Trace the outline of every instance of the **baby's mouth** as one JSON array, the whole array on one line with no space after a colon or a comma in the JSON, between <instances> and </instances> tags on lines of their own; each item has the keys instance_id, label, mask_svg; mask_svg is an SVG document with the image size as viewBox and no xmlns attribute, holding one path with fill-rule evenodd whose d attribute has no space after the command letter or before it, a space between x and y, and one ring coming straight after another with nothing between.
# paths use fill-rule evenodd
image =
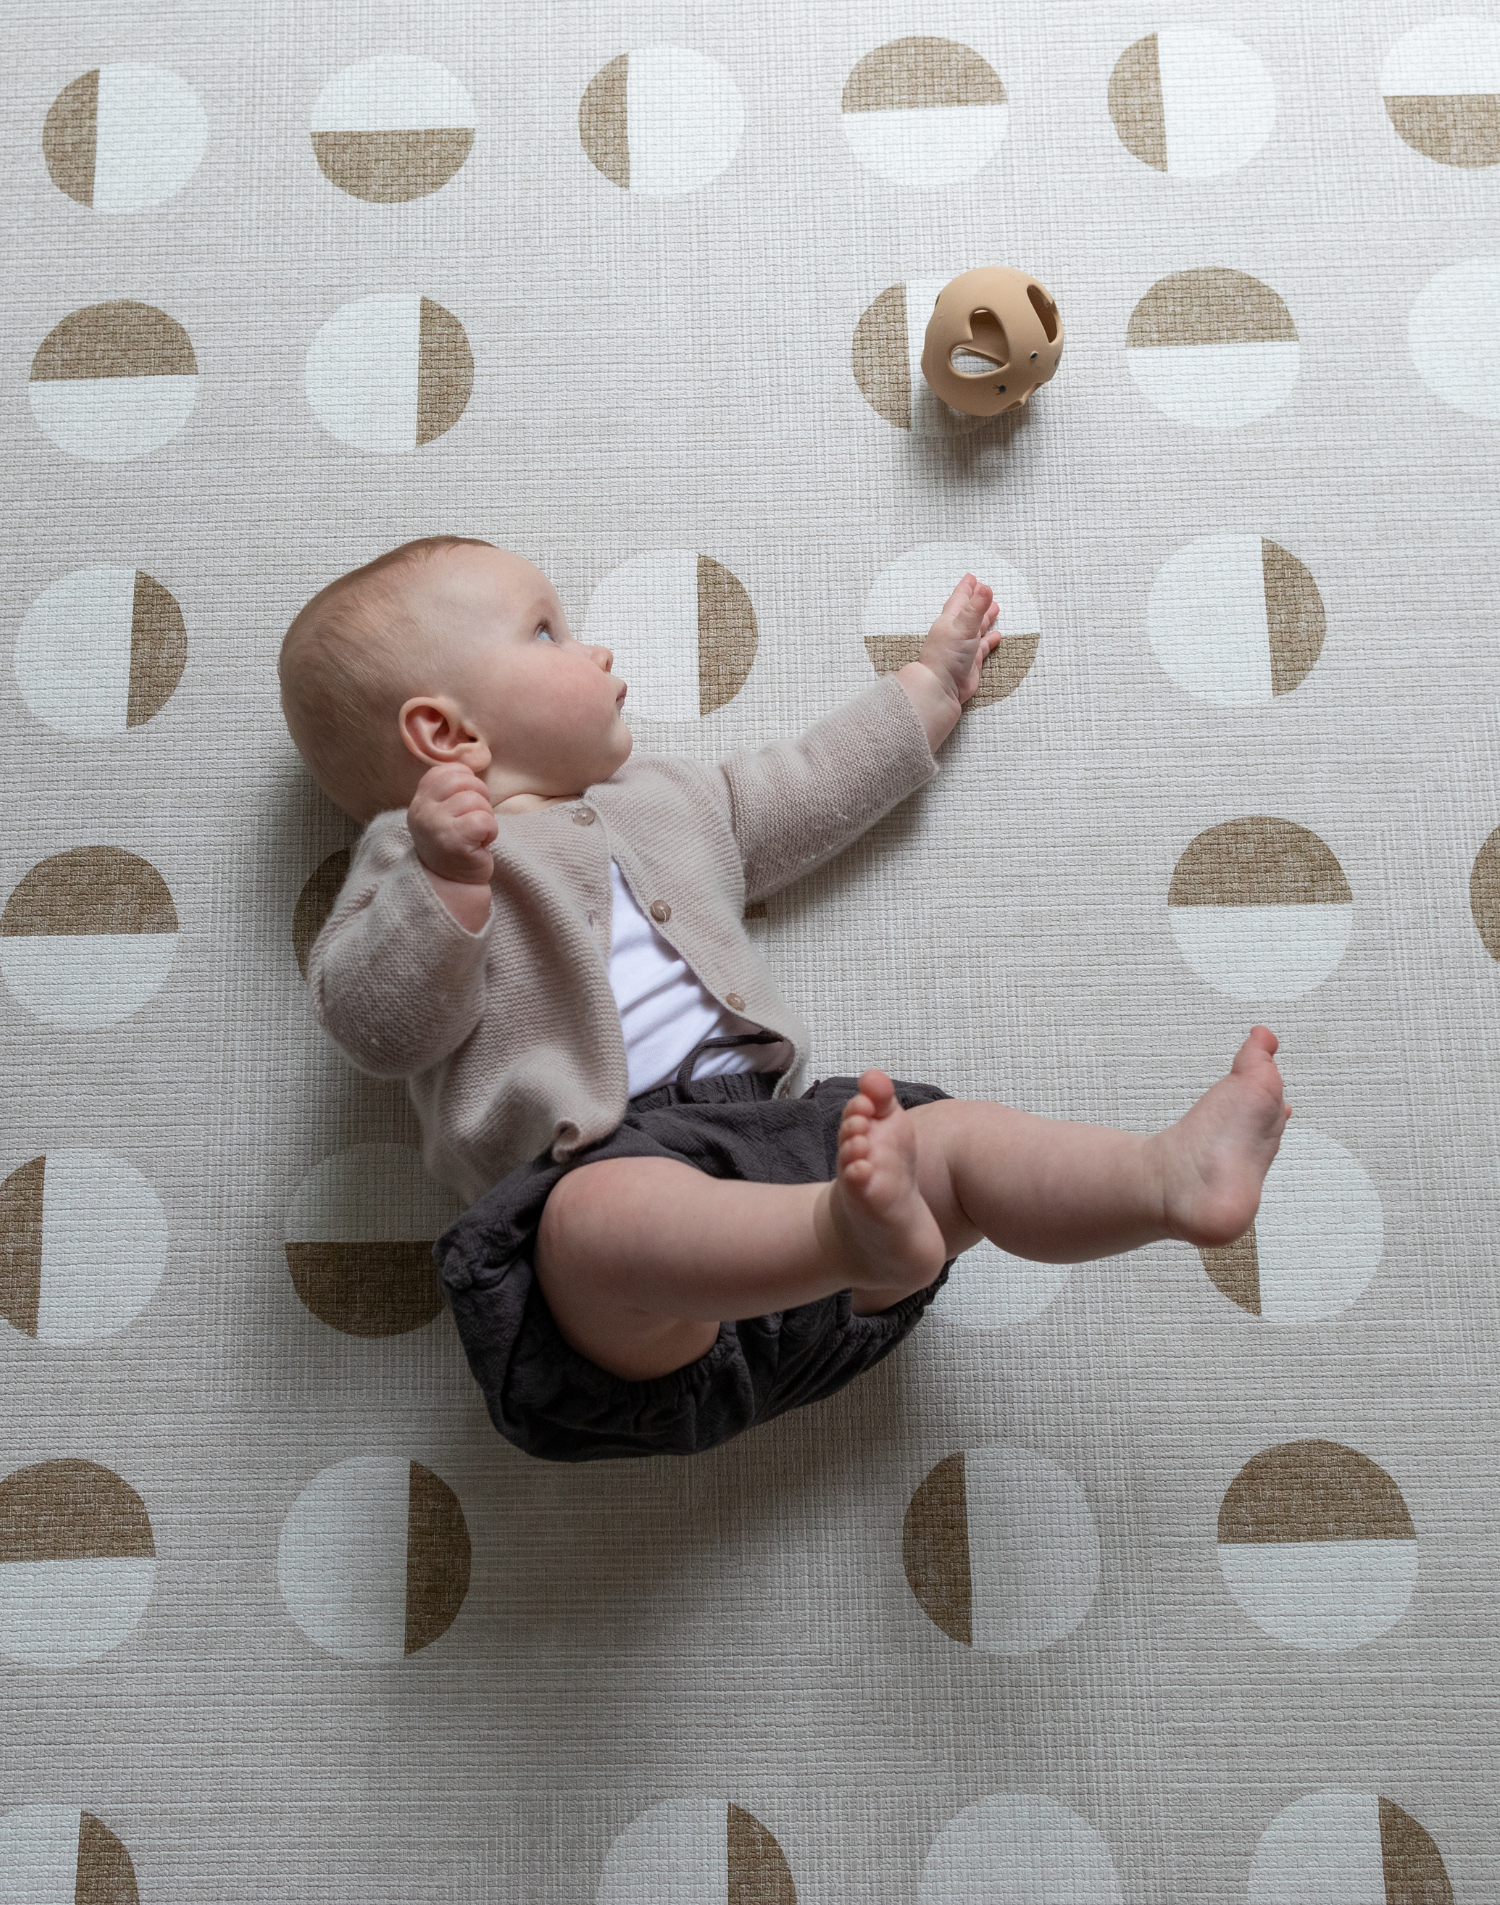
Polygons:
<instances>
[{"instance_id":1,"label":"baby's mouth","mask_svg":"<svg viewBox=\"0 0 1500 1905\"><path fill-rule=\"evenodd\" d=\"M626 684L621 683L617 697L617 709L622 706L626 697L627 689Z\"/></svg>"}]
</instances>

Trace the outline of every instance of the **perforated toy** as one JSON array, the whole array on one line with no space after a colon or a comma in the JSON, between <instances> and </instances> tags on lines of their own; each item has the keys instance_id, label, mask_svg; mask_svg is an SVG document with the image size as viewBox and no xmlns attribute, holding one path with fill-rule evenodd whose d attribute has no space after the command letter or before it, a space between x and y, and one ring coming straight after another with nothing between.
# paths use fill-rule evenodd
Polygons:
<instances>
[{"instance_id":1,"label":"perforated toy","mask_svg":"<svg viewBox=\"0 0 1500 1905\"><path fill-rule=\"evenodd\" d=\"M965 414L987 418L1020 408L1055 373L1063 348L1063 329L1056 303L1044 287L1027 273L1008 267L983 267L963 273L942 288L927 326L921 363L926 382L944 403Z\"/></svg>"}]
</instances>

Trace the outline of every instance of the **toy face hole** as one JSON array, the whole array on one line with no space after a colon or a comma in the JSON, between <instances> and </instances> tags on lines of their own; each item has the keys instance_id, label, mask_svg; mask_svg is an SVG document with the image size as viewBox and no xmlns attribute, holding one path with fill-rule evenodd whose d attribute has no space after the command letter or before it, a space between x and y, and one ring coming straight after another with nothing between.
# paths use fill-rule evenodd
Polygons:
<instances>
[{"instance_id":1,"label":"toy face hole","mask_svg":"<svg viewBox=\"0 0 1500 1905\"><path fill-rule=\"evenodd\" d=\"M1028 285L1028 298L1042 324L1047 341L1051 343L1056 340L1059 330L1059 320L1056 306L1036 284Z\"/></svg>"},{"instance_id":2,"label":"toy face hole","mask_svg":"<svg viewBox=\"0 0 1500 1905\"><path fill-rule=\"evenodd\" d=\"M953 370L965 377L991 377L999 367L986 357L980 355L968 344L961 343L954 346L950 353L949 362Z\"/></svg>"},{"instance_id":3,"label":"toy face hole","mask_svg":"<svg viewBox=\"0 0 1500 1905\"><path fill-rule=\"evenodd\" d=\"M990 359L993 364L1003 368L1009 360L1010 348L1003 326L997 315L987 308L980 307L969 314L969 328L974 350L979 354Z\"/></svg>"}]
</instances>

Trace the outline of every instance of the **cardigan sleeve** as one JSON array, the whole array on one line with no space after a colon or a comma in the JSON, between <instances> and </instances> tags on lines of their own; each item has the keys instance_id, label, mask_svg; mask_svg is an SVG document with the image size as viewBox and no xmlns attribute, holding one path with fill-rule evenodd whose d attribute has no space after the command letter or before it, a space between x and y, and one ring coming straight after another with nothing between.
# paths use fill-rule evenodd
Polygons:
<instances>
[{"instance_id":1,"label":"cardigan sleeve","mask_svg":"<svg viewBox=\"0 0 1500 1905\"><path fill-rule=\"evenodd\" d=\"M766 896L830 859L938 771L921 721L901 685L888 675L814 724L799 737L733 753L716 764L728 791L732 831L744 862L746 902Z\"/></svg>"},{"instance_id":2,"label":"cardigan sleeve","mask_svg":"<svg viewBox=\"0 0 1500 1905\"><path fill-rule=\"evenodd\" d=\"M343 886L308 955L307 976L313 1010L320 1025L359 1070L381 1078L407 1077L432 1066L457 1049L479 1025L485 1005L485 959L493 925L493 911L479 933L471 933L450 913L429 882L402 820L379 815L362 835Z\"/></svg>"}]
</instances>

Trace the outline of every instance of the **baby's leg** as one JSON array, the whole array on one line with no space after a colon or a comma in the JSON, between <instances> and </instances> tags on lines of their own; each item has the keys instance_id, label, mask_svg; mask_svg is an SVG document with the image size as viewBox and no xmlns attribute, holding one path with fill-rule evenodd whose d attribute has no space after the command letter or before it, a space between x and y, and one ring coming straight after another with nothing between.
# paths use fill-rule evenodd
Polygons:
<instances>
[{"instance_id":1,"label":"baby's leg","mask_svg":"<svg viewBox=\"0 0 1500 1905\"><path fill-rule=\"evenodd\" d=\"M833 1182L786 1186L718 1179L671 1159L611 1159L580 1166L558 1181L544 1207L535 1254L536 1274L564 1339L602 1367L636 1380L669 1372L702 1355L715 1341L720 1322L762 1316L851 1288L856 1311L872 1313L927 1285L961 1244L950 1244L917 1187L918 1134L898 1105L876 1167L855 1165L856 1190L845 1185L851 1161L842 1156ZM856 1094L846 1111L840 1132L848 1130L868 1101Z\"/></svg>"},{"instance_id":2,"label":"baby's leg","mask_svg":"<svg viewBox=\"0 0 1500 1905\"><path fill-rule=\"evenodd\" d=\"M543 1293L565 1339L600 1366L632 1379L666 1374L705 1353L721 1323L790 1308L850 1287L856 1313L879 1312L931 1281L943 1262L987 1236L1011 1253L1043 1261L1076 1262L1123 1252L1166 1237L1207 1245L1229 1242L1249 1228L1288 1113L1274 1061L1275 1035L1258 1026L1229 1071L1177 1124L1151 1138L1042 1118L987 1101L945 1100L904 1111L883 1071L867 1070L841 1121L836 1177L831 1183L785 1186L719 1180L670 1159L614 1159L581 1166L559 1180L544 1208L534 1262Z\"/></svg>"},{"instance_id":3,"label":"baby's leg","mask_svg":"<svg viewBox=\"0 0 1500 1905\"><path fill-rule=\"evenodd\" d=\"M1255 1027L1226 1074L1174 1125L1150 1137L1042 1118L984 1101L942 1100L913 1110L924 1160L923 1193L946 1234L960 1235L967 1221L970 1243L982 1234L1013 1254L1038 1261L1072 1263L1114 1255L1166 1238L1205 1246L1222 1245L1244 1234L1255 1218L1263 1183L1290 1113L1273 1055L1279 1043L1267 1027Z\"/></svg>"}]
</instances>

